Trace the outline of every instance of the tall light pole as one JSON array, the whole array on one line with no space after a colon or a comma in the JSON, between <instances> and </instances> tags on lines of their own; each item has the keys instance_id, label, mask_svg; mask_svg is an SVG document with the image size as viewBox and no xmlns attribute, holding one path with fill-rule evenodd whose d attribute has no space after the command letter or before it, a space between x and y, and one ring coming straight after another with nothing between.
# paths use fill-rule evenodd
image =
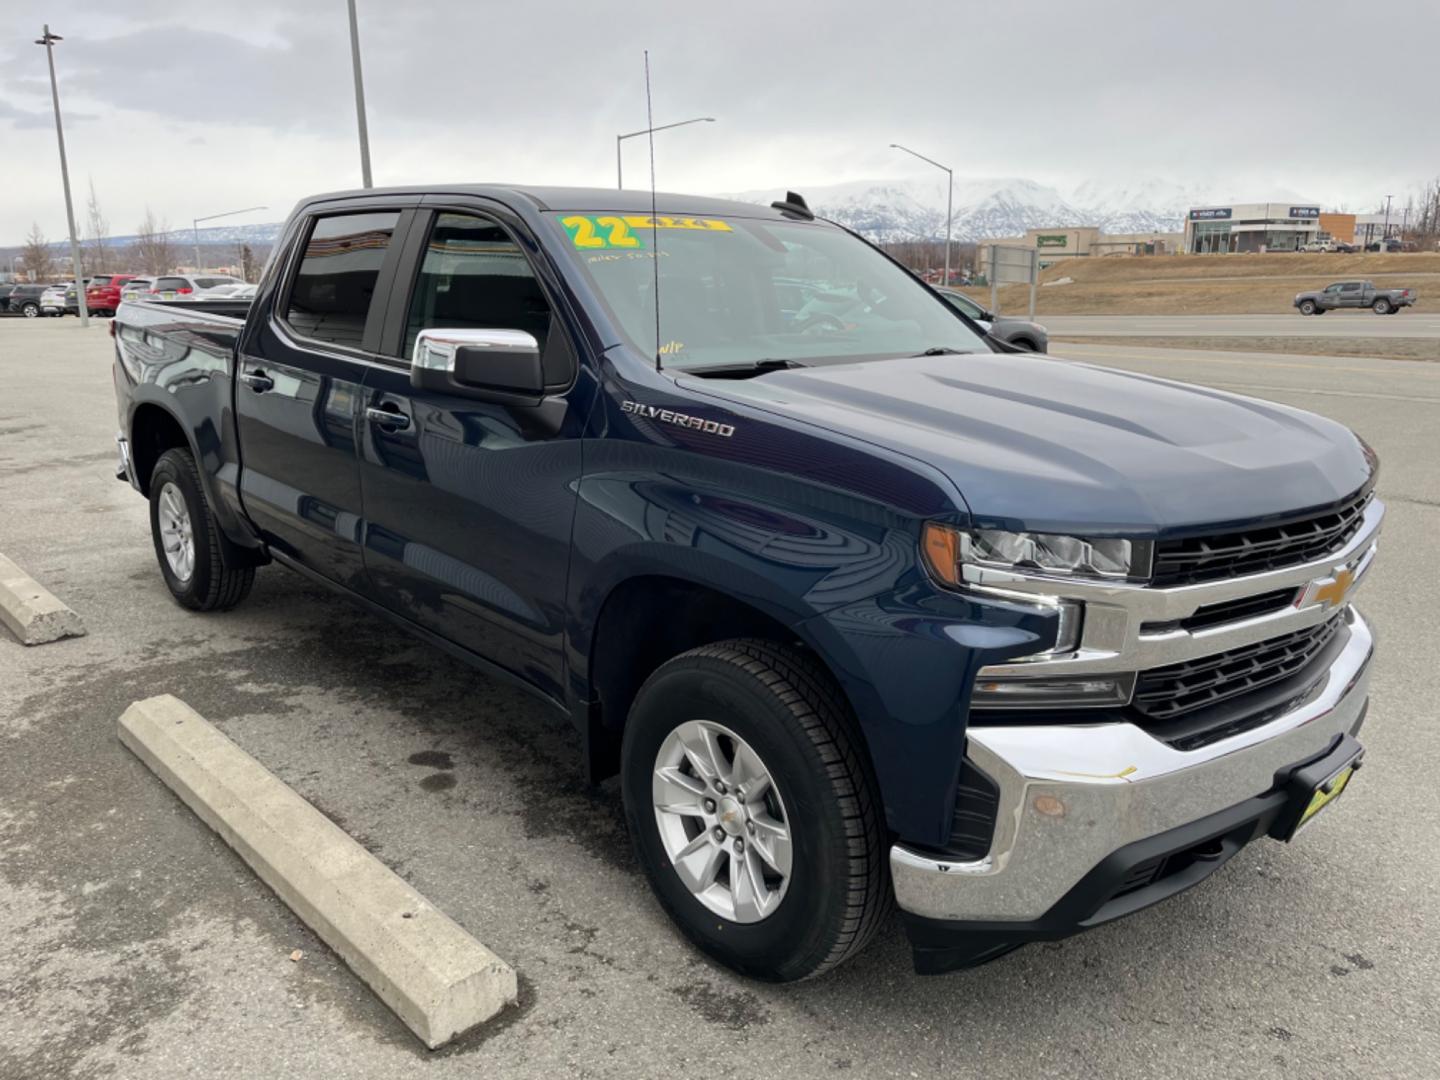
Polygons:
<instances>
[{"instance_id":1,"label":"tall light pole","mask_svg":"<svg viewBox=\"0 0 1440 1080\"><path fill-rule=\"evenodd\" d=\"M1385 243L1389 239L1388 226L1392 196L1392 194L1386 194L1386 205L1384 223L1382 230L1382 251Z\"/></svg>"},{"instance_id":2,"label":"tall light pole","mask_svg":"<svg viewBox=\"0 0 1440 1080\"><path fill-rule=\"evenodd\" d=\"M919 153L899 144L891 143L891 148L898 149L922 160L942 170L947 174L948 186L945 250L944 267L944 285L948 287L950 283L951 249L951 232L953 217L953 170Z\"/></svg>"},{"instance_id":3,"label":"tall light pole","mask_svg":"<svg viewBox=\"0 0 1440 1080\"><path fill-rule=\"evenodd\" d=\"M368 127L364 94L357 19L355 0L348 0L349 23L355 95L362 173L362 186L367 189L372 187L372 180L368 136Z\"/></svg>"},{"instance_id":4,"label":"tall light pole","mask_svg":"<svg viewBox=\"0 0 1440 1080\"><path fill-rule=\"evenodd\" d=\"M72 267L77 293L77 308L81 326L88 327L88 316L83 279L83 274L68 175L68 169L53 55L53 44L62 40L61 36L51 34L46 23L41 38L34 43L46 47L58 144L72 260Z\"/></svg>"},{"instance_id":5,"label":"tall light pole","mask_svg":"<svg viewBox=\"0 0 1440 1080\"><path fill-rule=\"evenodd\" d=\"M714 117L700 117L623 134L616 135L617 188L623 189L623 176L621 154L621 145L623 140L630 138L678 127L701 122L716 122Z\"/></svg>"},{"instance_id":6,"label":"tall light pole","mask_svg":"<svg viewBox=\"0 0 1440 1080\"><path fill-rule=\"evenodd\" d=\"M192 219L192 235L194 244L195 262L195 268L197 272L202 269L198 226L200 222L262 210L266 210L269 206L256 206L199 217Z\"/></svg>"}]
</instances>

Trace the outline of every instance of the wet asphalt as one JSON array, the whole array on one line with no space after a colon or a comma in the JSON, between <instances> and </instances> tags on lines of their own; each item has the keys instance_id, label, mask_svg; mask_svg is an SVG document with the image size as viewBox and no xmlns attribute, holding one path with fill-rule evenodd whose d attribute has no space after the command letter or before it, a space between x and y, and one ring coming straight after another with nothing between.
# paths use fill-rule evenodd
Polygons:
<instances>
[{"instance_id":1,"label":"wet asphalt","mask_svg":"<svg viewBox=\"0 0 1440 1080\"><path fill-rule=\"evenodd\" d=\"M1367 765L1344 798L1294 845L1255 844L1199 888L1132 918L1064 942L1026 948L977 971L917 978L897 920L854 962L815 983L776 987L743 980L701 959L669 926L632 861L614 782L592 791L582 784L579 746L566 721L282 569L263 569L249 602L228 615L193 615L172 604L156 570L143 500L112 477L115 416L103 322L84 332L70 320L0 321L0 548L82 614L90 635L28 650L0 635L0 1077L561 1077L1133 1077L1186 1076L1432 1078L1440 1073L1440 825L1430 797L1440 777L1440 574L1440 367L1416 363L1075 346L1076 357L1227 387L1326 413L1358 429L1382 454L1381 496L1390 504L1381 557L1359 600L1381 639L1366 729ZM131 700L165 691L181 696L519 970L520 1006L452 1048L429 1054L371 994L115 737L115 720Z\"/></svg>"}]
</instances>

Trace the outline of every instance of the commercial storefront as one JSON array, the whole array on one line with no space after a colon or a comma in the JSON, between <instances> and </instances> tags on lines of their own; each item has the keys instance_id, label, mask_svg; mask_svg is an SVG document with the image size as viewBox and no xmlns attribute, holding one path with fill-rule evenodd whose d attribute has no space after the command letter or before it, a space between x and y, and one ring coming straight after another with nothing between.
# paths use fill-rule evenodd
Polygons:
<instances>
[{"instance_id":1,"label":"commercial storefront","mask_svg":"<svg viewBox=\"0 0 1440 1080\"><path fill-rule=\"evenodd\" d=\"M1320 210L1319 206L1282 203L1266 203L1192 208L1187 215L1184 236L1184 250L1188 253L1221 253L1294 251L1315 238L1320 228Z\"/></svg>"}]
</instances>

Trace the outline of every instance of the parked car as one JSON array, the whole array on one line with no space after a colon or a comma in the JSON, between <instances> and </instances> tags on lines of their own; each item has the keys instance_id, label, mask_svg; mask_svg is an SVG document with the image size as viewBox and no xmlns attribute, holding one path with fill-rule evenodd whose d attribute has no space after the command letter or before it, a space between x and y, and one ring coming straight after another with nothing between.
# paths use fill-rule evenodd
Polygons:
<instances>
[{"instance_id":1,"label":"parked car","mask_svg":"<svg viewBox=\"0 0 1440 1080\"><path fill-rule=\"evenodd\" d=\"M1355 253L1361 250L1360 246L1354 243L1342 241L1336 241L1334 245L1334 251L1341 253Z\"/></svg>"},{"instance_id":2,"label":"parked car","mask_svg":"<svg viewBox=\"0 0 1440 1080\"><path fill-rule=\"evenodd\" d=\"M144 276L137 276L122 285L120 291L121 303L134 301L148 295L155 282L154 277Z\"/></svg>"},{"instance_id":3,"label":"parked car","mask_svg":"<svg viewBox=\"0 0 1440 1080\"><path fill-rule=\"evenodd\" d=\"M74 294L74 286L69 286L68 291L66 285L53 285L46 288L41 295L41 307L43 314L49 316L60 317L65 314L66 308L67 290L70 294Z\"/></svg>"},{"instance_id":4,"label":"parked car","mask_svg":"<svg viewBox=\"0 0 1440 1080\"><path fill-rule=\"evenodd\" d=\"M215 300L254 299L256 285L235 281L197 291L189 295L188 299L195 300Z\"/></svg>"},{"instance_id":5,"label":"parked car","mask_svg":"<svg viewBox=\"0 0 1440 1080\"><path fill-rule=\"evenodd\" d=\"M22 315L28 318L38 317L42 314L41 297L49 286L41 284L21 284L12 287L6 300L7 306L5 311L9 314Z\"/></svg>"},{"instance_id":6,"label":"parked car","mask_svg":"<svg viewBox=\"0 0 1440 1080\"><path fill-rule=\"evenodd\" d=\"M287 566L532 695L575 724L591 781L616 773L637 861L665 909L698 948L748 976L787 981L823 973L864 948L898 901L920 971L977 965L1030 941L1061 938L1145 908L1204 880L1254 839L1289 840L1353 784L1367 712L1373 636L1350 599L1375 560L1382 519L1373 450L1339 423L1259 399L1030 354L1000 354L943 300L868 242L813 215L795 194L771 206L637 191L451 186L329 194L300 202L243 320L182 302L126 302L113 323L119 474L147 499L159 576L180 606L207 612L240 604L265 561ZM775 285L779 264L849 308L783 319L796 290ZM1307 900L1294 880L1266 883L1275 910ZM640 259L657 237L666 259Z\"/></svg>"},{"instance_id":7,"label":"parked car","mask_svg":"<svg viewBox=\"0 0 1440 1080\"><path fill-rule=\"evenodd\" d=\"M1373 253L1395 253L1404 250L1404 242L1393 238L1370 242L1365 245L1365 251Z\"/></svg>"},{"instance_id":8,"label":"parked car","mask_svg":"<svg viewBox=\"0 0 1440 1080\"><path fill-rule=\"evenodd\" d=\"M1335 242L1328 240L1315 240L1306 243L1301 246L1300 251L1308 253L1329 253L1337 250L1337 246Z\"/></svg>"},{"instance_id":9,"label":"parked car","mask_svg":"<svg viewBox=\"0 0 1440 1080\"><path fill-rule=\"evenodd\" d=\"M998 316L989 311L965 294L953 289L938 287L937 291L952 305L977 323L991 336L1000 341L1024 351L1044 353L1048 352L1048 334L1044 326L1030 320L1007 316Z\"/></svg>"},{"instance_id":10,"label":"parked car","mask_svg":"<svg viewBox=\"0 0 1440 1080\"><path fill-rule=\"evenodd\" d=\"M1302 292L1295 296L1293 304L1302 315L1318 315L1337 308L1370 308L1378 315L1394 314L1402 307L1414 305L1417 291L1409 288L1377 289L1371 281L1349 281L1331 284L1322 290Z\"/></svg>"},{"instance_id":11,"label":"parked car","mask_svg":"<svg viewBox=\"0 0 1440 1080\"><path fill-rule=\"evenodd\" d=\"M174 299L185 298L222 285L243 284L240 280L228 275L183 275L178 274L161 276L155 279L150 292L161 299Z\"/></svg>"},{"instance_id":12,"label":"parked car","mask_svg":"<svg viewBox=\"0 0 1440 1080\"><path fill-rule=\"evenodd\" d=\"M94 276L87 287L86 294L86 304L90 312L99 316L113 316L121 301L122 286L136 278L134 274L103 274Z\"/></svg>"}]
</instances>

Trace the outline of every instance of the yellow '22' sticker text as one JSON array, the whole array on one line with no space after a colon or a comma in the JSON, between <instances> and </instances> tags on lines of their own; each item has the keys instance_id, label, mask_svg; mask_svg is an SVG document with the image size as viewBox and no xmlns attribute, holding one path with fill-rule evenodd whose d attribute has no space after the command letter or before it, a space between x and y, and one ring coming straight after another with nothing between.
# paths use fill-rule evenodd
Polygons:
<instances>
[{"instance_id":1,"label":"yellow '22' sticker text","mask_svg":"<svg viewBox=\"0 0 1440 1080\"><path fill-rule=\"evenodd\" d=\"M646 247L642 234L652 229L678 229L711 232L733 232L731 226L723 220L699 218L638 215L571 215L562 219L561 223L570 236L575 247L584 250L607 249L638 249Z\"/></svg>"}]
</instances>

